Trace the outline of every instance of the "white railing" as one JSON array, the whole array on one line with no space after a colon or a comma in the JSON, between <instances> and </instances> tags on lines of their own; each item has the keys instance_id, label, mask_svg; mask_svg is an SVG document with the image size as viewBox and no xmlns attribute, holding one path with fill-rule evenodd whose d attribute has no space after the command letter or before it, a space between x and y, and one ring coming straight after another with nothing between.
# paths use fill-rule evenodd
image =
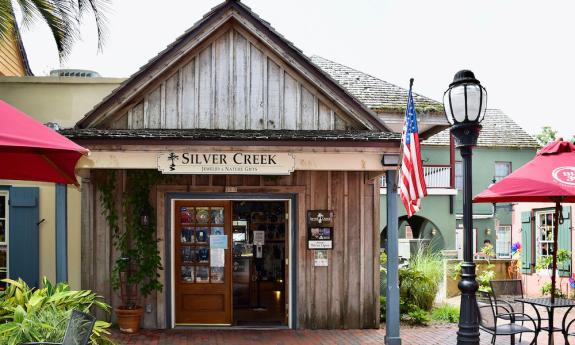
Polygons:
<instances>
[{"instance_id":1,"label":"white railing","mask_svg":"<svg viewBox=\"0 0 575 345\"><path fill-rule=\"evenodd\" d=\"M424 176L427 188L451 188L450 183L451 166L424 166L423 169ZM386 187L385 179L385 175L381 179L381 187Z\"/></svg>"}]
</instances>

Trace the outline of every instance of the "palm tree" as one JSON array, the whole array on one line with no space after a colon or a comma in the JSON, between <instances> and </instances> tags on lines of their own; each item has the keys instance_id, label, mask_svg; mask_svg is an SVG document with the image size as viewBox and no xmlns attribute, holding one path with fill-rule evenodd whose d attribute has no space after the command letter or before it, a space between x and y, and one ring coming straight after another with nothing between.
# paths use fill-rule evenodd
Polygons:
<instances>
[{"instance_id":1,"label":"palm tree","mask_svg":"<svg viewBox=\"0 0 575 345\"><path fill-rule=\"evenodd\" d=\"M59 54L61 60L65 59L71 51L72 45L79 37L79 28L82 22L83 16L87 13L91 13L94 17L96 23L98 38L98 49L101 50L103 45L106 33L106 14L110 0L0 0L0 38L5 40L10 38L17 26L15 11L17 8L22 15L22 23L25 27L39 20L44 22L48 25L57 47Z\"/></svg>"}]
</instances>

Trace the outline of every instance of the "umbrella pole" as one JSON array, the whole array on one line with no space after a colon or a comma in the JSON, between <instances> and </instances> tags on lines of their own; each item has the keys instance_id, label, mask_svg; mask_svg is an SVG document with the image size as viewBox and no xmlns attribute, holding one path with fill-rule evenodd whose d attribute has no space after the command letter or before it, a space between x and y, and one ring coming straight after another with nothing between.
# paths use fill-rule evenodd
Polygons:
<instances>
[{"instance_id":1,"label":"umbrella pole","mask_svg":"<svg viewBox=\"0 0 575 345\"><path fill-rule=\"evenodd\" d=\"M552 261L551 294L551 303L554 303L555 299L555 284L556 280L557 260L558 233L558 229L560 216L560 203L556 201L555 211L555 215L553 231L553 242Z\"/></svg>"}]
</instances>

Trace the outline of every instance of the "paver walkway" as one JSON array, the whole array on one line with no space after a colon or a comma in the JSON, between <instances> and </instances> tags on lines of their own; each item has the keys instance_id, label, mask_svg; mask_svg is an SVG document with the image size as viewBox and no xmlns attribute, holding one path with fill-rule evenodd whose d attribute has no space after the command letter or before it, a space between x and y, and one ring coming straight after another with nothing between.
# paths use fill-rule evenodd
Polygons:
<instances>
[{"instance_id":1,"label":"paver walkway","mask_svg":"<svg viewBox=\"0 0 575 345\"><path fill-rule=\"evenodd\" d=\"M376 330L370 329L368 330L189 330L143 331L137 335L123 335L116 331L113 332L113 338L118 344L133 345L253 345L257 344L286 345L384 345L385 329ZM402 345L448 345L455 344L457 327L455 324L442 324L423 327L402 327L401 331L402 339ZM509 345L509 337L497 337L497 345ZM481 345L490 344L490 336L482 331ZM539 337L538 345L547 344L547 333L542 333ZM556 345L564 344L562 338L556 334ZM525 335L522 343L527 344L526 340L531 340L532 336Z\"/></svg>"}]
</instances>

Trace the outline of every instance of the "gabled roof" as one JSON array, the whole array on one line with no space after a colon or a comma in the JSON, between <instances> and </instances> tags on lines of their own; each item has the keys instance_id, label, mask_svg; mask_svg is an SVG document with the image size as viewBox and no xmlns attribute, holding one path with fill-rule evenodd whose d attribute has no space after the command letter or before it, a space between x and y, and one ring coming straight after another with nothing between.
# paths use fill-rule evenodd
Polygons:
<instances>
[{"instance_id":1,"label":"gabled roof","mask_svg":"<svg viewBox=\"0 0 575 345\"><path fill-rule=\"evenodd\" d=\"M97 120L108 115L128 103L142 88L167 70L169 66L176 63L188 51L199 44L198 37L207 37L209 33L231 20L248 23L265 36L265 44L272 48L277 46L279 56L300 71L304 71L308 81L331 96L336 103L370 129L382 131L389 131L376 114L319 68L295 46L281 35L267 22L261 18L238 0L227 0L215 7L193 26L123 83L75 125L80 128L87 128L93 126Z\"/></svg>"},{"instance_id":2,"label":"gabled roof","mask_svg":"<svg viewBox=\"0 0 575 345\"><path fill-rule=\"evenodd\" d=\"M365 73L349 67L318 56L312 56L311 61L326 72L353 95L373 110L380 112L388 111L393 112L403 112L407 103L407 90L398 86ZM413 93L414 101L418 110L425 110L443 113L443 104L421 95Z\"/></svg>"},{"instance_id":3,"label":"gabled roof","mask_svg":"<svg viewBox=\"0 0 575 345\"><path fill-rule=\"evenodd\" d=\"M482 123L482 128L478 140L478 146L483 147L501 147L524 148L538 148L537 141L509 117L499 109L488 109ZM449 146L449 129L447 129L423 141L423 145Z\"/></svg>"}]
</instances>

